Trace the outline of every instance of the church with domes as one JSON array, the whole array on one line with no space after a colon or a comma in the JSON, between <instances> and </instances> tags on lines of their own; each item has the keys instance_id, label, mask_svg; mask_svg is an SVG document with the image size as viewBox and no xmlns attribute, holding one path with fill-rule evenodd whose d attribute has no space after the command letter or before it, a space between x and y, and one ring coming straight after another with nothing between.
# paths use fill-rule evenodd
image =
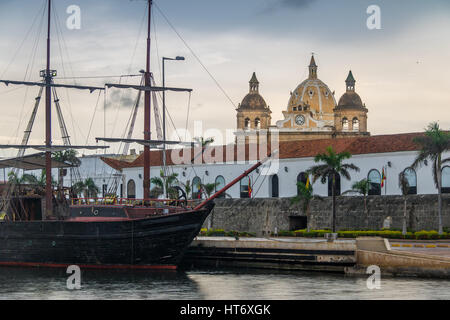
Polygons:
<instances>
[{"instance_id":1,"label":"church with domes","mask_svg":"<svg viewBox=\"0 0 450 320\"><path fill-rule=\"evenodd\" d=\"M367 129L367 116L368 110L355 90L356 81L351 70L346 80L346 91L339 100L339 104L336 102L335 95L325 83L318 78L318 67L313 55L309 65L309 77L302 82L291 92L286 109L283 113L284 120L277 121L275 125L271 125L271 111L265 100L259 92L259 82L254 72L250 82L249 93L244 97L237 110L237 136L253 137L263 132L277 132L280 142L285 141L308 140L352 137L361 136L371 136Z\"/></svg>"}]
</instances>

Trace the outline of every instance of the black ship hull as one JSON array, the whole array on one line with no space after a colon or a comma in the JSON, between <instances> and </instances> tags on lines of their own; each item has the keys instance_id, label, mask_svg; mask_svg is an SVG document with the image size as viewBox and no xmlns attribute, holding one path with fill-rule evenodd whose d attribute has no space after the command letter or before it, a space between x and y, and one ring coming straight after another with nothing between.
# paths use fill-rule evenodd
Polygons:
<instances>
[{"instance_id":1,"label":"black ship hull","mask_svg":"<svg viewBox=\"0 0 450 320\"><path fill-rule=\"evenodd\" d=\"M42 221L4 222L0 223L0 266L61 267L76 265L83 268L124 268L147 269L158 268L175 269L180 262L187 248L199 232L213 205L197 211L188 211L167 215L138 219L103 221Z\"/></svg>"}]
</instances>

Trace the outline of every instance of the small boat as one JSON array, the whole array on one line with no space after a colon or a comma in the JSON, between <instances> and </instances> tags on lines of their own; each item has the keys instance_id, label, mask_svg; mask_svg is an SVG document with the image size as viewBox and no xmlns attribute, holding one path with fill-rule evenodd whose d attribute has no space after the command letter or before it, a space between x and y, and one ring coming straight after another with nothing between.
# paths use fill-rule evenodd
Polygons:
<instances>
[{"instance_id":1,"label":"small boat","mask_svg":"<svg viewBox=\"0 0 450 320\"><path fill-rule=\"evenodd\" d=\"M235 184L262 165L265 160L259 162L209 198L197 204L176 200L150 200L150 146L159 145L163 142L150 140L150 92L155 91L178 89L151 86L150 59L150 22L152 1L149 0L147 56L147 68L144 75L145 81L144 86L127 86L145 92L145 132L143 140L133 140L144 145L144 192L144 199L129 201L105 199L98 200L94 203L72 199L63 218L59 215L53 214L53 193L50 174L46 177L45 198L45 214L43 219L17 219L7 208L8 199L3 200L2 215L0 222L0 266L51 267L66 267L70 265L77 265L82 268L117 269L127 268L136 269L176 269L189 245L198 234L204 222L214 207L214 199L222 194ZM52 166L51 154L56 150L92 148L88 146L73 146L67 143L63 146L56 146L51 144L51 119L50 114L52 91L55 87L64 87L77 89L102 90L105 88L62 85L53 83L54 72L50 69L50 34L51 0L48 1L47 69L41 72L44 81L35 83L18 81L0 80L6 84L39 86L46 91L46 144L42 146L32 146L27 144L28 138L19 146L5 145L0 147L5 148L16 148L23 151L31 148L45 152L45 164L46 172L51 172ZM123 139L102 138L106 141L115 142Z\"/></svg>"}]
</instances>

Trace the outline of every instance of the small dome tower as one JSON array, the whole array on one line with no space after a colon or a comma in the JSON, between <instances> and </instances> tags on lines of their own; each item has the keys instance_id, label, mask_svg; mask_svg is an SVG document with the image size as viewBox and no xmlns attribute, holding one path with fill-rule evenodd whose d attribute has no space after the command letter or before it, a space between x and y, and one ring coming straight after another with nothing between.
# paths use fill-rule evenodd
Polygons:
<instances>
[{"instance_id":1,"label":"small dome tower","mask_svg":"<svg viewBox=\"0 0 450 320\"><path fill-rule=\"evenodd\" d=\"M259 82L257 78L254 72L249 83L249 93L247 94L239 105L237 111L237 129L248 130L254 130L267 129L271 124L271 112L269 107L263 98L259 93Z\"/></svg>"},{"instance_id":2,"label":"small dome tower","mask_svg":"<svg viewBox=\"0 0 450 320\"><path fill-rule=\"evenodd\" d=\"M355 91L355 85L356 81L351 70L346 80L346 91L340 99L338 105L334 110L335 114L335 127L337 132L354 132L367 133L367 116L368 110L363 103L359 95Z\"/></svg>"}]
</instances>

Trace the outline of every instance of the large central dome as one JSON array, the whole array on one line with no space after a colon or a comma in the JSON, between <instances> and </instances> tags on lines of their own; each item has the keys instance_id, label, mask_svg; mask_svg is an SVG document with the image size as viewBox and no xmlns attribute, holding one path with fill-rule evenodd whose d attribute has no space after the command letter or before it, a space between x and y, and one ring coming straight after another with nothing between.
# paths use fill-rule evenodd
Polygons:
<instances>
[{"instance_id":1,"label":"large central dome","mask_svg":"<svg viewBox=\"0 0 450 320\"><path fill-rule=\"evenodd\" d=\"M309 66L309 77L304 81L292 92L288 105L288 112L293 112L302 110L308 106L314 117L320 118L324 115L333 115L333 110L336 106L336 101L333 94L326 84L317 78L317 70L318 68L315 62L314 55Z\"/></svg>"}]
</instances>

